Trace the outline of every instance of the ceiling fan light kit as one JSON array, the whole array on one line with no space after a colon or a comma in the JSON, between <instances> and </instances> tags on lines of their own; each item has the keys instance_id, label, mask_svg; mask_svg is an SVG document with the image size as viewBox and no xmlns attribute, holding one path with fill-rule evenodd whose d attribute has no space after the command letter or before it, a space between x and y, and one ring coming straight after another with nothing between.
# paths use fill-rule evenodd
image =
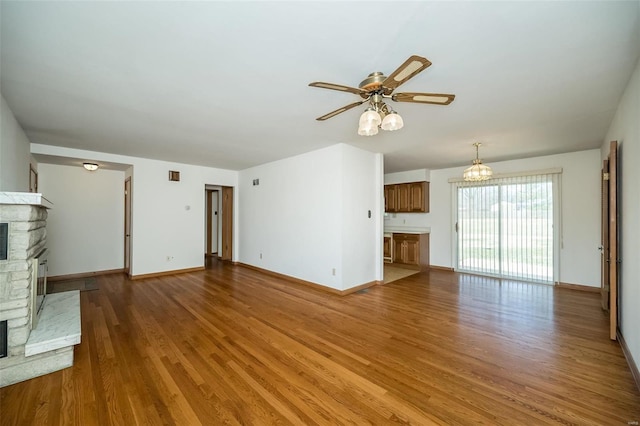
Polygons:
<instances>
[{"instance_id":1,"label":"ceiling fan light kit","mask_svg":"<svg viewBox=\"0 0 640 426\"><path fill-rule=\"evenodd\" d=\"M473 144L476 148L476 159L474 159L472 165L464 171L463 176L464 181L482 181L490 179L492 177L493 173L492 169L488 166L482 163L482 162L479 158L478 150L481 143L477 142Z\"/></svg>"},{"instance_id":2,"label":"ceiling fan light kit","mask_svg":"<svg viewBox=\"0 0 640 426\"><path fill-rule=\"evenodd\" d=\"M324 121L368 101L369 106L359 119L358 135L372 136L378 133L378 129L381 128L386 131L400 130L404 125L402 117L385 103L382 99L390 99L395 102L407 102L443 105L448 105L455 99L455 95L449 94L423 93L392 93L396 88L416 75L431 65L430 61L423 57L414 55L409 58L389 76L385 76L382 72L373 72L359 84L358 88L325 82L311 82L309 86L358 94L363 100L345 106L317 118L318 121Z\"/></svg>"}]
</instances>

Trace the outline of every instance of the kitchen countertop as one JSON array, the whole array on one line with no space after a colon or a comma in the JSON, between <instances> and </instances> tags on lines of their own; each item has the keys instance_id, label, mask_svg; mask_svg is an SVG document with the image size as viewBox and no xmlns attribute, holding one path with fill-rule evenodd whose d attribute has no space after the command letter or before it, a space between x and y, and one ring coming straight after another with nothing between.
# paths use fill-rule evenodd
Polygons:
<instances>
[{"instance_id":1,"label":"kitchen countertop","mask_svg":"<svg viewBox=\"0 0 640 426\"><path fill-rule=\"evenodd\" d=\"M394 226L384 227L384 233L396 233L419 234L426 234L430 233L430 227L412 227Z\"/></svg>"}]
</instances>

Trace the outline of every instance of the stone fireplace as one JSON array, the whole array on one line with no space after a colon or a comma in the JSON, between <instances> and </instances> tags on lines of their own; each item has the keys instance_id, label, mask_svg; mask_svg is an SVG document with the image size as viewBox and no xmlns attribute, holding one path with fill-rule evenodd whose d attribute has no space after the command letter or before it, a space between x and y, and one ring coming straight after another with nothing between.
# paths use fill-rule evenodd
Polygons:
<instances>
[{"instance_id":1,"label":"stone fireplace","mask_svg":"<svg viewBox=\"0 0 640 426\"><path fill-rule=\"evenodd\" d=\"M51 204L41 194L0 192L0 222L3 226L2 256L0 260L0 322L6 321L6 357L0 358L0 387L59 370L73 365L73 345L80 343L80 304L78 291L46 295L39 313L33 311L38 307L34 299L45 295L38 296L37 287L45 285L46 277L46 221Z\"/></svg>"}]
</instances>

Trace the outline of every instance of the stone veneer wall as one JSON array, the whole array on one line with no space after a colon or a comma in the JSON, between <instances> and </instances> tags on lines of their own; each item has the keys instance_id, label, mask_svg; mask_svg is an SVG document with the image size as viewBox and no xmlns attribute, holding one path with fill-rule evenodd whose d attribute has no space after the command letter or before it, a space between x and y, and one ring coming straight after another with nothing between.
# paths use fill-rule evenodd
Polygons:
<instances>
[{"instance_id":1,"label":"stone veneer wall","mask_svg":"<svg viewBox=\"0 0 640 426\"><path fill-rule=\"evenodd\" d=\"M8 330L8 356L0 359L0 374L4 374L3 370L11 365L15 365L24 359L25 345L30 333L31 325L31 281L33 272L32 259L45 247L46 239L46 226L47 210L44 206L26 205L0 205L0 222L8 223L8 260L0 260L0 320L7 320Z\"/></svg>"}]
</instances>

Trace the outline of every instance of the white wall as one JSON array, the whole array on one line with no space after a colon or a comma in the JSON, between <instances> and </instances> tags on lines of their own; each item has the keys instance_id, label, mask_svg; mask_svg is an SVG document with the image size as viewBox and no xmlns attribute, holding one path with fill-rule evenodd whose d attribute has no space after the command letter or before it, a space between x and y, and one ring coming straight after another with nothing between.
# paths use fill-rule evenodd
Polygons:
<instances>
[{"instance_id":1,"label":"white wall","mask_svg":"<svg viewBox=\"0 0 640 426\"><path fill-rule=\"evenodd\" d=\"M233 171L144 159L135 159L133 163L134 170L133 183L132 276L165 271L185 269L204 266L204 253L202 249L205 243L204 212L206 198L205 191L205 184L216 184L235 187L237 183L237 172ZM238 191L234 189L234 246L233 260L237 259L238 242L237 211ZM168 170L180 171L180 182L172 182L168 180Z\"/></svg>"},{"instance_id":2,"label":"white wall","mask_svg":"<svg viewBox=\"0 0 640 426\"><path fill-rule=\"evenodd\" d=\"M30 142L19 124L16 120L5 99L1 96L0 111L0 191L17 192L29 192L29 187Z\"/></svg>"},{"instance_id":3,"label":"white wall","mask_svg":"<svg viewBox=\"0 0 640 426\"><path fill-rule=\"evenodd\" d=\"M382 177L380 156L341 143L330 147L241 171L239 185L242 192L240 207L241 248L240 261L244 263L336 289L343 290L378 279L381 272L376 266L376 253L380 253L381 235L381 217L380 196ZM259 186L252 186L253 179L259 179ZM372 219L367 218L367 210L372 210ZM349 249L355 252L346 254Z\"/></svg>"},{"instance_id":4,"label":"white wall","mask_svg":"<svg viewBox=\"0 0 640 426\"><path fill-rule=\"evenodd\" d=\"M640 158L640 62L639 62L624 93L602 147L602 159L606 158L609 148L609 141L616 140L619 144L619 161L620 165L619 192L620 259L621 259L619 280L620 302L619 308L621 332L628 346L636 366L640 368L640 204L640 172L636 166Z\"/></svg>"},{"instance_id":5,"label":"white wall","mask_svg":"<svg viewBox=\"0 0 640 426\"><path fill-rule=\"evenodd\" d=\"M132 253L131 274L135 276L168 271L201 267L205 264L203 251L205 234L205 185L209 184L236 187L238 172L226 170L103 153L37 144L31 144L32 153L51 155L73 158L90 158L99 163L100 161L132 165L132 169L123 175L121 185L126 176L132 175ZM237 260L238 246L238 234L237 219L239 192L234 187L234 249L233 260ZM181 182L169 182L168 177L169 170L180 171Z\"/></svg>"},{"instance_id":6,"label":"white wall","mask_svg":"<svg viewBox=\"0 0 640 426\"><path fill-rule=\"evenodd\" d=\"M343 289L345 289L376 280L382 280L381 272L382 264L382 215L384 208L382 197L382 185L383 173L382 154L373 154L348 145L341 145L343 158L342 169L342 237L342 251Z\"/></svg>"},{"instance_id":7,"label":"white wall","mask_svg":"<svg viewBox=\"0 0 640 426\"><path fill-rule=\"evenodd\" d=\"M430 169L416 169L418 170L402 171L403 172L388 173L384 175L384 184L408 183L413 182L430 181Z\"/></svg>"},{"instance_id":8,"label":"white wall","mask_svg":"<svg viewBox=\"0 0 640 426\"><path fill-rule=\"evenodd\" d=\"M561 181L562 204L561 208L562 222L562 246L560 256L560 281L566 283L600 287L600 253L598 249L600 242L600 153L598 149L578 152L517 160L489 163L495 173L520 172L558 167L563 169ZM430 244L430 261L432 265L448 267L453 267L453 240L452 201L451 185L447 179L461 177L466 166L430 171L430 212L423 214L402 214L388 215L385 221L385 225L403 225L398 222L406 219L406 225L426 227L431 227Z\"/></svg>"},{"instance_id":9,"label":"white wall","mask_svg":"<svg viewBox=\"0 0 640 426\"><path fill-rule=\"evenodd\" d=\"M56 200L53 208L49 210L47 222L47 246L50 250L49 261L49 276L55 276L118 269L123 268L124 247L124 203L123 193L124 171L102 170L89 172L80 167L43 164L39 165L40 190L49 200Z\"/></svg>"}]
</instances>

